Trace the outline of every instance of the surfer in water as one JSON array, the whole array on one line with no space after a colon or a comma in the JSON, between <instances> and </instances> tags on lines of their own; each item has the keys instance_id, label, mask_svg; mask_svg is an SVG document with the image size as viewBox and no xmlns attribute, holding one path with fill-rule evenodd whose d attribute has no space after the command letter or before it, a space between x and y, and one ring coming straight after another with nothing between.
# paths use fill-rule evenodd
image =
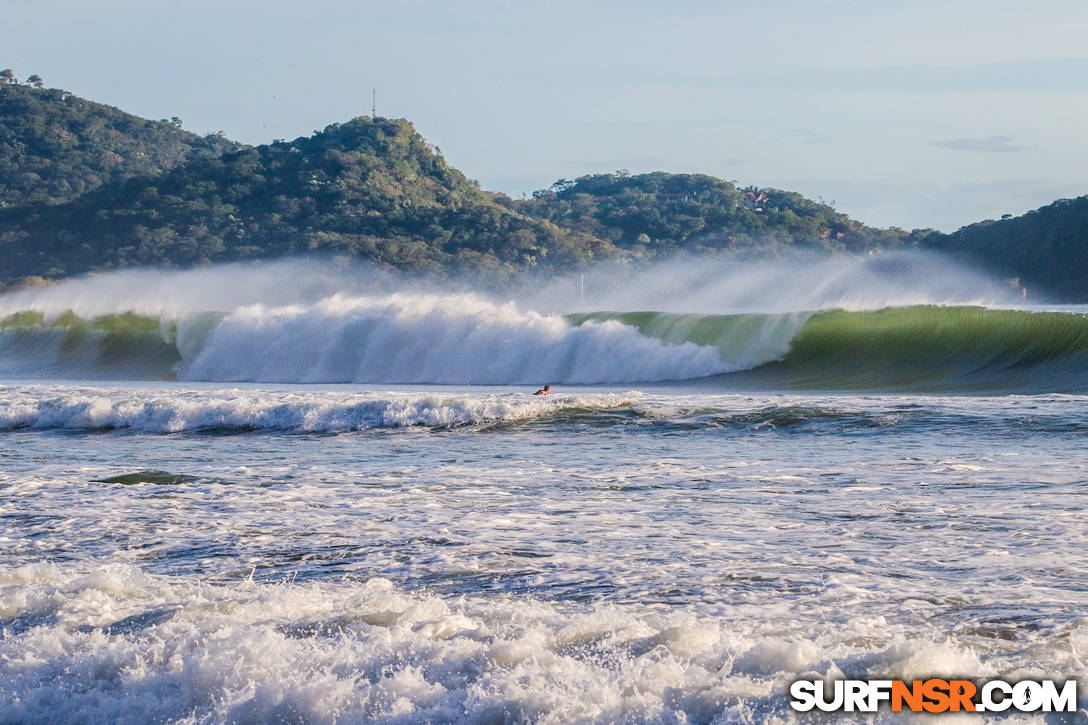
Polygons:
<instances>
[{"instance_id":1,"label":"surfer in water","mask_svg":"<svg viewBox=\"0 0 1088 725\"><path fill-rule=\"evenodd\" d=\"M545 384L542 389L537 390L533 395L537 395L546 396L550 394L551 388L550 384Z\"/></svg>"}]
</instances>

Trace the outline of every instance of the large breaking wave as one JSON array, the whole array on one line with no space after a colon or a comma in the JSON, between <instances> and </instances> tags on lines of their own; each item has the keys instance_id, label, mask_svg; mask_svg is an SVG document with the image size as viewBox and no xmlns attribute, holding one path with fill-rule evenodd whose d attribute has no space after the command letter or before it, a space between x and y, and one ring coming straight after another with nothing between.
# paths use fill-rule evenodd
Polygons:
<instances>
[{"instance_id":1,"label":"large breaking wave","mask_svg":"<svg viewBox=\"0 0 1088 725\"><path fill-rule=\"evenodd\" d=\"M203 313L172 320L117 313L85 320L68 313L50 321L39 313L19 313L0 321L0 373L9 378L112 378L232 382L488 384L622 384L707 378L727 387L783 387L791 389L1014 390L1073 392L1088 389L1088 315L1076 312L921 306L869 310L730 315L608 312L548 315L497 304L472 296L394 296L378 299L334 296L312 304L280 307L245 306L228 313Z\"/></svg>"},{"instance_id":2,"label":"large breaking wave","mask_svg":"<svg viewBox=\"0 0 1088 725\"><path fill-rule=\"evenodd\" d=\"M835 283L815 286L809 277L762 271L758 282L771 285L762 302L754 297L754 281L731 274L711 302L703 268L698 287L680 285L675 270L669 273L674 296L668 297L664 280L640 298L635 288L623 299L613 292L563 308L544 299L556 292L519 295L520 302L474 294L349 283L342 279L273 273L208 271L176 276L152 272L131 272L0 297L0 378L136 379L235 382L442 384L464 385L613 384L706 380L721 386L745 388L1075 392L1088 389L1088 316L1078 310L1042 311L1011 308L1000 289L963 281L961 295L951 295L954 278L922 268L906 274L896 267L887 285L871 266L821 272ZM615 308L573 312L571 307L592 310L595 304L615 304ZM705 308L683 312L685 298ZM638 311L642 302L659 305L657 309ZM640 277L623 285L650 285Z\"/></svg>"},{"instance_id":3,"label":"large breaking wave","mask_svg":"<svg viewBox=\"0 0 1088 725\"><path fill-rule=\"evenodd\" d=\"M52 321L37 313L15 314L0 322L0 359L5 376L82 376L205 381L422 383L453 384L614 383L698 378L747 367L743 348L737 361L726 360L717 348L685 341L669 342L646 335L619 320L602 319L575 324L564 317L520 310L513 303L498 304L473 295L394 295L378 298L337 295L312 303L275 307L260 304L243 306L226 313L201 313L173 319L121 314L82 320L69 312ZM792 331L784 330L784 345Z\"/></svg>"}]
</instances>

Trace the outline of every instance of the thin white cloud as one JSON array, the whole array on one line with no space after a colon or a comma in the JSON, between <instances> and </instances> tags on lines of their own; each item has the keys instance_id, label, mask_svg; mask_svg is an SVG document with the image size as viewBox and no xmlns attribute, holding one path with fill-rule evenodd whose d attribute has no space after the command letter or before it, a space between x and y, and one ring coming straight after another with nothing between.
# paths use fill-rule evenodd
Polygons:
<instances>
[{"instance_id":1,"label":"thin white cloud","mask_svg":"<svg viewBox=\"0 0 1088 725\"><path fill-rule=\"evenodd\" d=\"M1008 136L991 136L983 138L961 138L933 141L931 145L943 148L960 151L995 153L1013 153L1023 151L1025 147L1015 143L1015 138Z\"/></svg>"}]
</instances>

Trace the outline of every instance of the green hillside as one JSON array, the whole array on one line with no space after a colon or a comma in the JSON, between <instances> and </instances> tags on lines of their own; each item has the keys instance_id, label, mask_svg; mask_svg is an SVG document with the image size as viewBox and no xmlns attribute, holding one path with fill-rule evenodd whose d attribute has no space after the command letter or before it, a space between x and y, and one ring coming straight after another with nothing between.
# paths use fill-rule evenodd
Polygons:
<instances>
[{"instance_id":1,"label":"green hillside","mask_svg":"<svg viewBox=\"0 0 1088 725\"><path fill-rule=\"evenodd\" d=\"M66 202L88 191L137 176L159 174L195 157L219 155L240 146L218 135L204 137L182 130L178 122L146 120L109 106L81 99L63 90L38 87L40 79L31 84L15 83L0 74L0 208L36 202L54 204Z\"/></svg>"},{"instance_id":2,"label":"green hillside","mask_svg":"<svg viewBox=\"0 0 1088 725\"><path fill-rule=\"evenodd\" d=\"M560 226L592 234L640 255L658 255L681 249L692 252L753 251L770 254L799 246L833 252L858 252L902 244L909 236L901 230L882 230L868 227L827 205L807 199L797 193L774 189L738 188L734 184L707 175L655 173L632 175L621 173L584 176L574 181L559 181L549 190L536 192L531 200L510 202L513 209L548 220Z\"/></svg>"},{"instance_id":3,"label":"green hillside","mask_svg":"<svg viewBox=\"0 0 1088 725\"><path fill-rule=\"evenodd\" d=\"M7 253L6 279L33 275L54 277L135 265L186 266L216 261L265 258L308 252L361 256L390 266L415 271L466 271L502 275L541 264L576 264L620 254L612 244L585 234L564 230L544 220L527 217L505 207L445 163L444 159L404 120L358 118L307 137L239 150L216 158L197 158L159 176L137 177L90 192L60 206L34 205L0 211L0 243Z\"/></svg>"},{"instance_id":4,"label":"green hillside","mask_svg":"<svg viewBox=\"0 0 1088 725\"><path fill-rule=\"evenodd\" d=\"M1000 220L987 220L964 227L952 234L932 233L921 240L924 246L945 252L1007 278L1018 278L1019 284L1027 288L1031 297L1050 297L1061 300L1083 302L1088 299L1088 195L1071 199L1062 199L1018 217L1006 217Z\"/></svg>"}]
</instances>

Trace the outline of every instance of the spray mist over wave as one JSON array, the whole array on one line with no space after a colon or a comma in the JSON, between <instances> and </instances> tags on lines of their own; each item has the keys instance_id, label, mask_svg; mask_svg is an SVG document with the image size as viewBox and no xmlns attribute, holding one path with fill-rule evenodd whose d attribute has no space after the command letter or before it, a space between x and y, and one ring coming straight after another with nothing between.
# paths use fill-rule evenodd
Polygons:
<instances>
[{"instance_id":1,"label":"spray mist over wave","mask_svg":"<svg viewBox=\"0 0 1088 725\"><path fill-rule=\"evenodd\" d=\"M135 270L71 280L49 288L0 295L0 376L166 379L220 381L487 384L614 384L693 379L747 370L788 359L794 345L821 310L874 310L890 306L965 305L1014 306L1015 290L928 254L897 253L862 259L797 258L772 262L677 261L636 269L601 268L576 279L540 279L504 293L488 294L422 280L406 280L364 265L347 269L313 260L290 260L259 266L230 265L178 272ZM869 328L871 318L851 317L849 336L836 326L835 339L811 349L826 349L833 360L844 357ZM968 328L977 324L967 315L960 315ZM893 342L908 346L917 344L913 338ZM1004 349L1000 339L985 350Z\"/></svg>"},{"instance_id":2,"label":"spray mist over wave","mask_svg":"<svg viewBox=\"0 0 1088 725\"><path fill-rule=\"evenodd\" d=\"M788 259L738 262L724 260L687 258L641 266L602 265L574 275L537 277L514 288L490 295L498 302L514 301L523 309L554 313L645 310L698 313L777 313L831 309L857 310L921 304L1015 306L1019 297L1013 288L931 252L903 251L862 258L797 255ZM20 290L0 295L0 317L32 309L52 318L69 311L84 319L123 312L176 319L193 312L228 312L240 306L254 304L277 306L317 302L334 294L379 297L397 292L415 294L483 293L463 283L397 276L378 267L361 263L347 267L318 259L298 258L257 265L227 264L189 270L132 269L71 279L51 287Z\"/></svg>"},{"instance_id":3,"label":"spray mist over wave","mask_svg":"<svg viewBox=\"0 0 1088 725\"><path fill-rule=\"evenodd\" d=\"M398 281L389 273L369 265L358 265L347 268L317 259L300 258L260 264L223 264L188 270L130 269L69 279L49 287L24 289L0 295L0 319L16 313L30 311L41 312L48 321L69 311L85 321L107 315L127 313L173 321L198 312L228 312L240 306L261 303L282 305L315 301L337 293L381 293L393 290Z\"/></svg>"},{"instance_id":4,"label":"spray mist over wave","mask_svg":"<svg viewBox=\"0 0 1088 725\"><path fill-rule=\"evenodd\" d=\"M585 273L554 280L534 290L527 290L524 299L535 308L568 311L574 302L581 310L647 310L725 314L778 313L840 309L853 311L878 309L891 306L952 305L1016 306L1021 302L1019 290L932 252L899 251L864 257L832 257L798 254L785 259L737 261L682 258L641 267L601 266Z\"/></svg>"}]
</instances>

